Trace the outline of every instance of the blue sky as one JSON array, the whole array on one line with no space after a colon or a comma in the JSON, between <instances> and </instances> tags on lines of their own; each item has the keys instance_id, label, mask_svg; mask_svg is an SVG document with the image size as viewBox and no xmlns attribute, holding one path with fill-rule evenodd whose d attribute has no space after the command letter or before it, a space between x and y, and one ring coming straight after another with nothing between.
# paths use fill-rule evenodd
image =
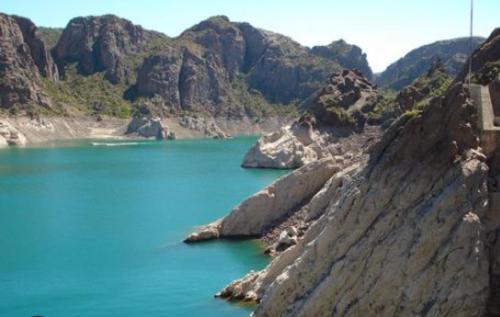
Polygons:
<instances>
[{"instance_id":1,"label":"blue sky","mask_svg":"<svg viewBox=\"0 0 500 317\"><path fill-rule=\"evenodd\" d=\"M307 46L320 45L342 38L351 43L357 44L367 53L370 64L375 71L380 71L413 48L438 40L468 35L469 0L320 0L256 0L252 1L232 0L90 0L77 1L66 0L0 0L0 12L30 17L37 25L63 27L72 17L112 13L126 18L149 29L157 30L172 36L176 36L185 29L210 16L221 14L227 15L232 21L247 21L258 27L285 34ZM476 21L475 34L487 37L494 27L500 27L500 0L475 0L475 17Z\"/></svg>"}]
</instances>

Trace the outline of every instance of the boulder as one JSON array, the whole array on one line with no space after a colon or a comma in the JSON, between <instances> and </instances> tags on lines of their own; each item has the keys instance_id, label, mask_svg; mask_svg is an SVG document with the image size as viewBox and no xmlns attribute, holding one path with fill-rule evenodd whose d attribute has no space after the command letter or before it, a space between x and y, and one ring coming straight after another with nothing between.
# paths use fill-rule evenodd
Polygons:
<instances>
[{"instance_id":1,"label":"boulder","mask_svg":"<svg viewBox=\"0 0 500 317\"><path fill-rule=\"evenodd\" d=\"M303 117L291 126L285 127L276 132L261 137L250 149L246 154L242 163L242 167L249 168L268 168L289 169L301 167L313 161L330 156L318 131L313 128L313 123Z\"/></svg>"},{"instance_id":2,"label":"boulder","mask_svg":"<svg viewBox=\"0 0 500 317\"><path fill-rule=\"evenodd\" d=\"M154 138L160 140L170 138L168 139L172 139L172 135L169 131L167 127L162 123L160 118L142 117L134 117L129 124L127 128L126 135L135 134L141 137L148 138Z\"/></svg>"}]
</instances>

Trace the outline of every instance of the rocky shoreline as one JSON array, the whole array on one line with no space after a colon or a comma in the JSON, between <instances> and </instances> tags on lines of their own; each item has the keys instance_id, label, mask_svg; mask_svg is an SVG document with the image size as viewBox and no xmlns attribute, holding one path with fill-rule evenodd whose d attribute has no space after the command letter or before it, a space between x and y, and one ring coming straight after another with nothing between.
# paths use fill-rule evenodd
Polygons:
<instances>
[{"instance_id":1,"label":"rocky shoreline","mask_svg":"<svg viewBox=\"0 0 500 317\"><path fill-rule=\"evenodd\" d=\"M91 117L87 116L71 117L42 117L32 118L27 116L7 117L0 116L0 148L12 146L24 146L59 140L84 139L174 139L207 138L226 138L232 135L252 135L265 134L290 121L290 119L273 117L265 118L257 122L249 118L233 119L205 117L194 117L162 118L140 117L129 119L122 119L110 117Z\"/></svg>"}]
</instances>

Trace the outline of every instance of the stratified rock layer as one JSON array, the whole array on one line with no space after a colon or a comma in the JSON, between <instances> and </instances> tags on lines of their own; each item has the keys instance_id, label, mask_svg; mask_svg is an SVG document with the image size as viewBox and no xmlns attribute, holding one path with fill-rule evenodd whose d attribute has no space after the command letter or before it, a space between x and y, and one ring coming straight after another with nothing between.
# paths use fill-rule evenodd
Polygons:
<instances>
[{"instance_id":1,"label":"stratified rock layer","mask_svg":"<svg viewBox=\"0 0 500 317\"><path fill-rule=\"evenodd\" d=\"M369 160L356 175L333 188L326 212L308 229L302 239L281 254L264 271L251 273L241 280L234 282L221 292L221 296L235 299L260 301L254 316L347 316L380 315L483 316L486 312L487 302L490 295L490 279L489 270L491 258L482 221L487 211L488 197L487 181L488 167L474 151L479 145L475 123L475 109L460 85L455 85L444 98L437 98L420 114L403 116L392 126L372 152Z\"/></svg>"},{"instance_id":2,"label":"stratified rock layer","mask_svg":"<svg viewBox=\"0 0 500 317\"><path fill-rule=\"evenodd\" d=\"M213 223L201 228L187 237L186 242L194 242L219 238L220 237L228 238L233 237L253 237L260 236L289 214L295 211L311 198L339 168L330 158L313 162L281 178L259 192L250 197L237 206L225 217Z\"/></svg>"}]
</instances>

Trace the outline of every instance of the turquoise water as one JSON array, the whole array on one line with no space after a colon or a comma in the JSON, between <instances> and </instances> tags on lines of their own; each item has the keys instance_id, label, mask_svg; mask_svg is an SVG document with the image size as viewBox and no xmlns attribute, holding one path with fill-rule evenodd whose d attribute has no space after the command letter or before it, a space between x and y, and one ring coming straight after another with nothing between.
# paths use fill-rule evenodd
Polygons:
<instances>
[{"instance_id":1,"label":"turquoise water","mask_svg":"<svg viewBox=\"0 0 500 317\"><path fill-rule=\"evenodd\" d=\"M250 309L213 298L213 294L234 279L253 269L261 269L269 261L255 242L215 242L188 246L180 242L195 225L206 223L223 215L241 200L284 173L279 171L241 169L238 164L255 138L238 138L231 140L200 140L165 142L140 142L117 146L105 146L103 141L97 141L101 146L92 146L91 141L80 141L68 146L0 150L0 316L177 316L218 316L248 316Z\"/></svg>"}]
</instances>

